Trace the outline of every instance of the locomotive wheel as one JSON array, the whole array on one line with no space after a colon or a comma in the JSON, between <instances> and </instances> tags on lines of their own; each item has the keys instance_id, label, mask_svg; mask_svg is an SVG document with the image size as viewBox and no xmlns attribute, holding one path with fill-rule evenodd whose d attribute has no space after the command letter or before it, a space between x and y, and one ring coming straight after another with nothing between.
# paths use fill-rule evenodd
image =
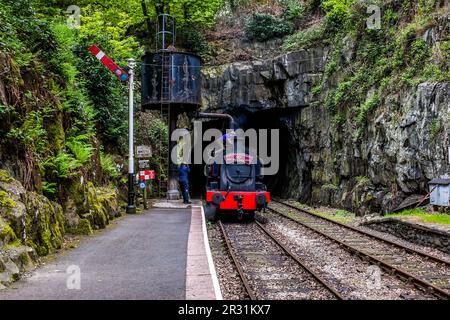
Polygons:
<instances>
[{"instance_id":1,"label":"locomotive wheel","mask_svg":"<svg viewBox=\"0 0 450 320\"><path fill-rule=\"evenodd\" d=\"M207 203L205 207L205 216L207 220L213 222L217 221L217 206L213 205L215 204Z\"/></svg>"}]
</instances>

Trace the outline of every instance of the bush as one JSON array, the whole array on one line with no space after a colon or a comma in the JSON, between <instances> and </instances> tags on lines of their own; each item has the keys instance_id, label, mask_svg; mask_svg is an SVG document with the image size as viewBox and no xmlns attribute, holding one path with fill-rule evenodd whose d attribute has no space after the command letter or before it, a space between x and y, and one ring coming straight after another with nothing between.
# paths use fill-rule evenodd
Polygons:
<instances>
[{"instance_id":1,"label":"bush","mask_svg":"<svg viewBox=\"0 0 450 320\"><path fill-rule=\"evenodd\" d=\"M322 6L326 14L326 18L327 24L330 29L340 29L341 25L346 23L347 20L350 16L350 6L353 4L354 0L325 0L322 2Z\"/></svg>"},{"instance_id":2,"label":"bush","mask_svg":"<svg viewBox=\"0 0 450 320\"><path fill-rule=\"evenodd\" d=\"M295 23L303 19L306 9L306 8L303 4L298 1L300 0L284 0L285 11L284 15L287 20Z\"/></svg>"},{"instance_id":3,"label":"bush","mask_svg":"<svg viewBox=\"0 0 450 320\"><path fill-rule=\"evenodd\" d=\"M181 31L180 34L184 48L189 51L201 55L205 55L209 53L210 47L203 34L199 31L193 28L188 28Z\"/></svg>"},{"instance_id":4,"label":"bush","mask_svg":"<svg viewBox=\"0 0 450 320\"><path fill-rule=\"evenodd\" d=\"M271 15L265 14L256 13L247 21L245 29L247 37L251 40L255 40L263 42L275 38L282 37L293 32L293 26L291 22L281 19L275 17Z\"/></svg>"}]
</instances>

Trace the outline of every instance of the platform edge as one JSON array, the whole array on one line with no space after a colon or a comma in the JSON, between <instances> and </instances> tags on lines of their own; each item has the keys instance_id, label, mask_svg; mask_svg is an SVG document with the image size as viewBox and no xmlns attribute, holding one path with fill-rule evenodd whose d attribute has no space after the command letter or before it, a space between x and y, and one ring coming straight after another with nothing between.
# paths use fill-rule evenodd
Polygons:
<instances>
[{"instance_id":1,"label":"platform edge","mask_svg":"<svg viewBox=\"0 0 450 320\"><path fill-rule=\"evenodd\" d=\"M202 205L200 205L201 212L202 216L202 226L204 238L204 244L208 262L210 272L212 280L216 298L216 300L223 300L223 297L221 291L220 286L215 267L213 260L211 251L209 243L207 231L206 226L206 220L205 218L204 209Z\"/></svg>"}]
</instances>

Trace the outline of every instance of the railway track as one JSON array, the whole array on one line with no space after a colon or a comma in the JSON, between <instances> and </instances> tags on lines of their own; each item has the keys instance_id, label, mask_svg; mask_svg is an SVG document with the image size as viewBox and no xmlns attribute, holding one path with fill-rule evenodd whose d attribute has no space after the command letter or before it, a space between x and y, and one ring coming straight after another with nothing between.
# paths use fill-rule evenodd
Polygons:
<instances>
[{"instance_id":1,"label":"railway track","mask_svg":"<svg viewBox=\"0 0 450 320\"><path fill-rule=\"evenodd\" d=\"M344 224L316 214L288 203L273 200L268 209L274 213L281 215L329 239L365 260L377 265L385 270L389 273L409 282L441 299L450 299L450 262L424 252L418 251L403 245L370 233L355 227ZM287 213L294 213L294 215Z\"/></svg>"},{"instance_id":2,"label":"railway track","mask_svg":"<svg viewBox=\"0 0 450 320\"><path fill-rule=\"evenodd\" d=\"M262 225L258 222L246 224L224 224L219 220L219 225L229 253L237 270L250 300L269 299L343 299L342 295L332 287L316 273L303 264L296 256Z\"/></svg>"}]
</instances>

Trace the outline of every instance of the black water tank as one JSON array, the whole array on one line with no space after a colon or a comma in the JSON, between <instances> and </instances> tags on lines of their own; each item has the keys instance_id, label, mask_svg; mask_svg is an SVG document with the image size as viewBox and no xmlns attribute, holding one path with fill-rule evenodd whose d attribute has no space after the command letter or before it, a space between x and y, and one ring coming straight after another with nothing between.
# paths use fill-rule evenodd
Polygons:
<instances>
[{"instance_id":1,"label":"black water tank","mask_svg":"<svg viewBox=\"0 0 450 320\"><path fill-rule=\"evenodd\" d=\"M143 110L159 110L162 104L168 104L190 106L195 108L201 105L201 58L195 54L165 51L165 52L148 53L143 57L142 72L142 106Z\"/></svg>"}]
</instances>

